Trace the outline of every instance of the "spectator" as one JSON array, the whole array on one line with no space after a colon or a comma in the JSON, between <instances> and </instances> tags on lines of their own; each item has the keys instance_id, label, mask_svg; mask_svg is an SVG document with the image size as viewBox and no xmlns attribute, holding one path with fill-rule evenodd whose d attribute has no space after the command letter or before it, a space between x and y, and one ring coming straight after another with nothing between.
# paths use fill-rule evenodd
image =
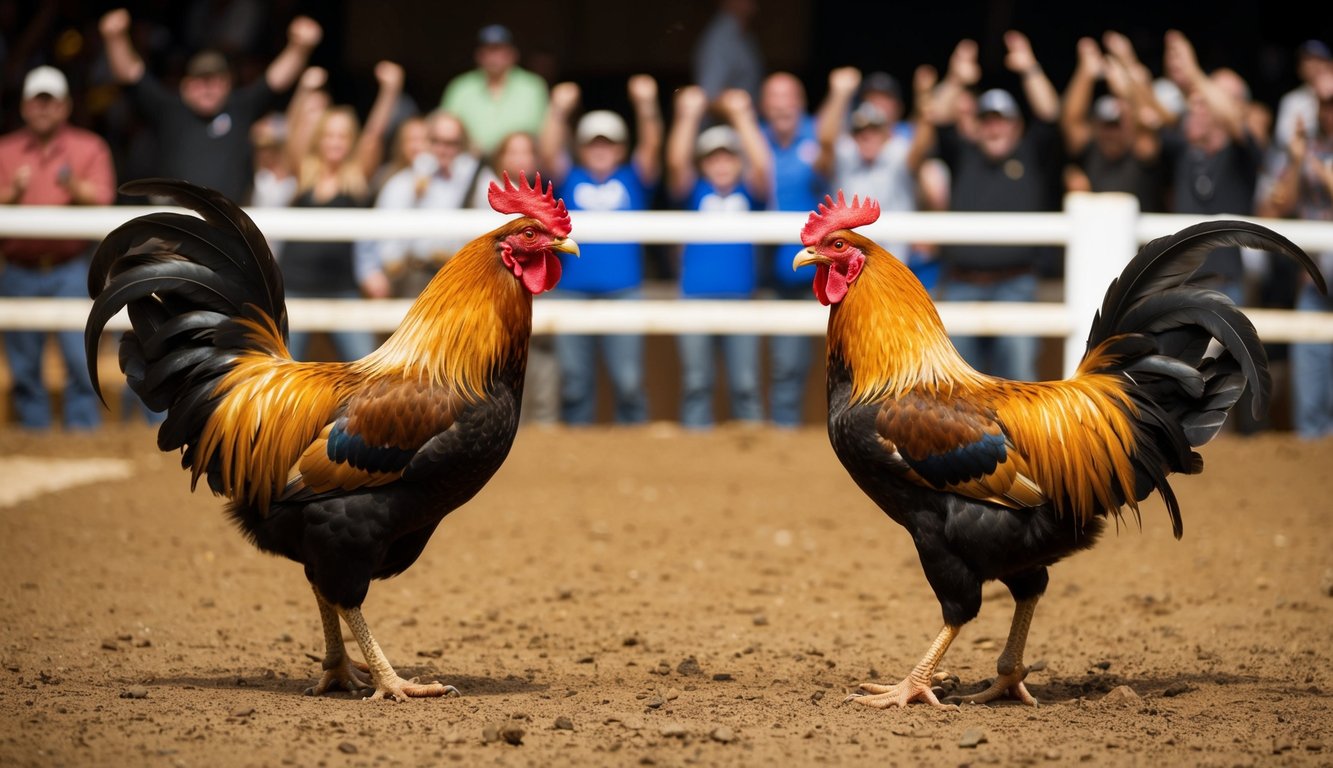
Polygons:
<instances>
[{"instance_id":1,"label":"spectator","mask_svg":"<svg viewBox=\"0 0 1333 768\"><path fill-rule=\"evenodd\" d=\"M379 165L388 118L403 84L403 69L393 62L379 61L374 72L380 88L362 131L355 111L349 106L335 106L316 110L326 101L319 93L327 74L317 67L305 72L289 110L290 128L288 150L292 165L297 169L298 187L294 208L332 208L367 207L370 203L368 178ZM289 298L386 298L389 294L389 279L371 259L354 257L357 252L354 242L287 241L280 264ZM376 346L374 334L361 331L341 331L329 334L341 360L356 360L370 353ZM309 342L309 333L291 332L288 346L293 358L303 359Z\"/></svg>"},{"instance_id":2,"label":"spectator","mask_svg":"<svg viewBox=\"0 0 1333 768\"><path fill-rule=\"evenodd\" d=\"M827 179L828 168L817 169L814 163L820 151L813 118L807 113L805 89L800 80L790 73L778 72L768 76L763 83L760 102L761 124L773 157L774 178L768 208L772 210L808 212L815 209L829 191ZM772 336L769 340L770 374L770 416L776 426L797 427L802 420L813 341L809 336ZM809 266L793 272L791 265L795 255L802 247L798 243L773 248L774 258L770 266L774 293L777 298L787 300L813 300L811 289L815 267Z\"/></svg>"},{"instance_id":3,"label":"spectator","mask_svg":"<svg viewBox=\"0 0 1333 768\"><path fill-rule=\"evenodd\" d=\"M740 88L726 91L718 101L728 117L728 123L699 132L707 107L707 95L700 86L687 86L677 93L674 123L667 144L667 177L669 196L677 203L706 214L724 214L761 209L768 195L771 172L771 152L759 128L750 95ZM760 374L760 338L751 334L710 335L686 334L677 339L682 369L681 423L688 428L704 429L714 425L715 355L720 352L726 366L731 418L741 422L758 425L763 419ZM755 246L742 243L689 243L683 247L681 272L681 297L688 299L746 299L754 297L756 286Z\"/></svg>"},{"instance_id":4,"label":"spectator","mask_svg":"<svg viewBox=\"0 0 1333 768\"><path fill-rule=\"evenodd\" d=\"M1059 96L1037 60L1026 37L1015 30L1005 33L1006 67L1020 76L1033 117L1027 125L1015 99L1008 91L996 88L983 92L976 101L977 121L974 132L964 133L957 125L959 92L977 84L982 78L974 40L960 41L951 56L946 76L935 90L929 110L938 125L938 154L950 169L950 211L1059 211L1063 164L1058 126ZM1038 281L1037 265L1044 257L1043 248L1025 245L950 245L941 247L942 270L938 293L946 301L1035 301ZM1035 380L1037 340L1031 337L998 336L985 338L955 337L953 343L974 368L993 375L1020 380Z\"/></svg>"},{"instance_id":5,"label":"spectator","mask_svg":"<svg viewBox=\"0 0 1333 768\"><path fill-rule=\"evenodd\" d=\"M1320 103L1319 95L1316 91L1316 83L1333 73L1333 52L1322 40L1313 39L1303 42L1298 48L1296 54L1296 72L1301 84L1283 94L1278 103L1274 138L1277 150L1284 150L1293 135L1297 119L1304 125L1309 135L1313 136L1319 123L1318 114Z\"/></svg>"},{"instance_id":6,"label":"spectator","mask_svg":"<svg viewBox=\"0 0 1333 768\"><path fill-rule=\"evenodd\" d=\"M519 53L509 28L498 24L491 24L479 30L475 55L476 68L454 77L445 88L440 105L442 109L462 119L473 144L473 150L482 157L491 154L502 137L515 131L539 132L548 101L548 86L540 76L518 66Z\"/></svg>"},{"instance_id":7,"label":"spectator","mask_svg":"<svg viewBox=\"0 0 1333 768\"><path fill-rule=\"evenodd\" d=\"M402 119L394 130L388 159L377 169L371 180L371 193L377 195L381 192L386 181L395 174L412 166L415 159L429 149L426 118L414 115Z\"/></svg>"},{"instance_id":8,"label":"spectator","mask_svg":"<svg viewBox=\"0 0 1333 768\"><path fill-rule=\"evenodd\" d=\"M558 423L560 416L560 387L559 366L556 358L554 336L546 333L536 333L531 337L522 403L521 418L523 422L550 426ZM532 133L516 132L508 135L499 142L489 164L483 165L474 186L470 203L472 208L488 207L487 196L490 182L499 181L504 171L515 180L523 173L530 180L541 170L537 160L537 139ZM533 300L540 301L547 300L544 294Z\"/></svg>"},{"instance_id":9,"label":"spectator","mask_svg":"<svg viewBox=\"0 0 1333 768\"><path fill-rule=\"evenodd\" d=\"M579 87L571 82L557 84L551 91L551 104L538 144L540 164L551 173L569 211L618 211L647 209L660 176L660 152L663 132L656 81L648 75L633 75L628 82L628 94L636 116L637 140L631 155L627 124L617 113L605 110L588 111L579 121L574 136L576 161L572 159L566 144L570 117L580 99ZM560 370L562 420L569 424L590 424L595 417L597 351L599 347L614 390L614 420L620 424L637 424L647 420L648 410L643 378L644 340L639 334L611 334L603 336L559 335L554 342ZM637 243L598 243L582 246L582 257L564 260L562 283L551 295L557 298L632 300L642 297L643 247Z\"/></svg>"},{"instance_id":10,"label":"spectator","mask_svg":"<svg viewBox=\"0 0 1333 768\"><path fill-rule=\"evenodd\" d=\"M1078 62L1064 95L1061 123L1066 149L1073 162L1066 173L1066 189L1070 191L1123 192L1135 195L1143 212L1165 211L1163 196L1164 181L1160 163L1160 121L1156 112L1145 107L1144 101L1150 93L1150 77L1140 68L1127 38L1115 33L1106 33L1106 55L1093 38L1082 38L1077 42ZM1109 91L1092 100L1098 82L1104 82Z\"/></svg>"},{"instance_id":11,"label":"spectator","mask_svg":"<svg viewBox=\"0 0 1333 768\"><path fill-rule=\"evenodd\" d=\"M419 154L410 167L401 170L388 179L376 200L376 209L399 210L415 209L432 210L456 210L467 206L481 168L480 160L468 151L468 136L460 118L438 109L426 118L428 150ZM381 240L376 243L380 265L390 279L392 296L399 298L416 298L444 263L468 239L435 237L410 240Z\"/></svg>"},{"instance_id":12,"label":"spectator","mask_svg":"<svg viewBox=\"0 0 1333 768\"><path fill-rule=\"evenodd\" d=\"M718 100L725 91L736 87L745 91L757 102L764 73L764 60L753 26L758 10L758 0L720 0L717 10L697 40L692 55L693 80L705 91L710 104L718 114L725 114Z\"/></svg>"},{"instance_id":13,"label":"spectator","mask_svg":"<svg viewBox=\"0 0 1333 768\"><path fill-rule=\"evenodd\" d=\"M251 142L254 149L254 177L247 205L259 207L284 207L290 204L295 197L297 189L297 180L289 161L286 145L287 121L283 113L271 112L259 119L251 128Z\"/></svg>"},{"instance_id":14,"label":"spectator","mask_svg":"<svg viewBox=\"0 0 1333 768\"><path fill-rule=\"evenodd\" d=\"M0 138L0 203L7 205L109 205L114 201L116 185L109 147L98 135L67 124L72 106L67 80L61 71L47 65L30 70L23 83L20 106L23 127ZM85 240L13 239L0 241L0 298L87 298L89 242ZM13 380L14 405L20 426L43 431L53 424L48 391L41 377L46 331L7 331L3 335L6 360ZM63 399L63 426L67 429L93 429L101 423L98 399L94 393L83 351L83 335L76 330L55 333L66 371Z\"/></svg>"},{"instance_id":15,"label":"spectator","mask_svg":"<svg viewBox=\"0 0 1333 768\"><path fill-rule=\"evenodd\" d=\"M1174 29L1165 35L1165 72L1186 96L1187 106L1178 126L1163 131L1163 158L1171 183L1170 210L1175 213L1253 215L1258 173L1263 159L1260 143L1250 130L1242 97L1243 83L1231 70L1217 70L1210 76L1200 68L1190 40ZM1233 246L1214 250L1205 262L1203 273L1215 276L1211 286L1227 294L1236 304L1245 304L1244 267L1239 248Z\"/></svg>"},{"instance_id":16,"label":"spectator","mask_svg":"<svg viewBox=\"0 0 1333 768\"><path fill-rule=\"evenodd\" d=\"M1333 221L1333 72L1329 72L1320 85L1315 134L1309 135L1301 115L1296 115L1288 142L1270 188L1261 194L1257 213L1262 216L1293 216L1306 220ZM1333 342L1304 342L1290 345L1293 428L1299 437L1309 440L1333 436ZM1309 276L1302 273L1294 307L1301 312L1333 312L1333 301L1320 293ZM1333 249L1314 254L1323 274L1333 274Z\"/></svg>"},{"instance_id":17,"label":"spectator","mask_svg":"<svg viewBox=\"0 0 1333 768\"><path fill-rule=\"evenodd\" d=\"M250 135L251 126L269 110L278 95L293 87L323 34L316 21L304 16L295 18L288 27L288 44L266 68L264 77L248 85L234 89L228 62L222 54L211 50L199 51L189 60L177 94L173 94L149 72L133 46L129 35L130 15L124 8L111 11L101 18L100 27L112 76L128 89L144 118L154 127L159 155L154 173L212 187L236 202L246 199L252 181Z\"/></svg>"},{"instance_id":18,"label":"spectator","mask_svg":"<svg viewBox=\"0 0 1333 768\"><path fill-rule=\"evenodd\" d=\"M862 101L849 116L853 98L863 84L860 71L851 66L833 69L829 76L828 109L821 111L817 125L820 148L817 166L833 168L833 187L851 195L875 198L885 213L917 211L917 193L915 179L928 151L928 132L915 132L910 125L899 128L896 118L901 112L901 101L895 97L897 85L886 73L878 73L872 86L876 95ZM881 241L884 248L906 263L910 260L912 245L905 241Z\"/></svg>"}]
</instances>

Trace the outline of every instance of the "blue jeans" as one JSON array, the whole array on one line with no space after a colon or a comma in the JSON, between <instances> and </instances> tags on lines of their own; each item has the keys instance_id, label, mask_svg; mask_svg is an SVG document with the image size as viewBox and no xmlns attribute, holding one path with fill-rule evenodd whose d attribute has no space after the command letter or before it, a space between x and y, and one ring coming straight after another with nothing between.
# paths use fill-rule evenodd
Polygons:
<instances>
[{"instance_id":1,"label":"blue jeans","mask_svg":"<svg viewBox=\"0 0 1333 768\"><path fill-rule=\"evenodd\" d=\"M30 429L49 429L52 425L51 406L48 391L42 380L42 358L48 331L11 331L4 333L5 356L13 379L14 406L20 425ZM10 264L0 268L0 298L87 298L88 262L86 258L77 258L48 269L36 269ZM84 351L83 334L78 331L54 332L67 375L63 398L63 426L68 429L93 429L101 424L100 404L93 390Z\"/></svg>"},{"instance_id":2,"label":"blue jeans","mask_svg":"<svg viewBox=\"0 0 1333 768\"><path fill-rule=\"evenodd\" d=\"M709 335L691 334L678 337L678 348L682 369L682 396L681 421L684 426L695 428L705 428L714 425L713 401L717 377L715 367L715 350L720 350L726 367L731 419L756 423L763 419L759 377L759 337L752 335Z\"/></svg>"},{"instance_id":3,"label":"blue jeans","mask_svg":"<svg viewBox=\"0 0 1333 768\"><path fill-rule=\"evenodd\" d=\"M793 427L802 424L808 376L812 358L812 339L807 336L769 336L770 376L770 411L773 422L778 426ZM803 283L798 285L781 285L776 288L776 297L783 300L815 300L809 284Z\"/></svg>"},{"instance_id":4,"label":"blue jeans","mask_svg":"<svg viewBox=\"0 0 1333 768\"><path fill-rule=\"evenodd\" d=\"M1290 348L1293 429L1301 439L1315 439L1333 435L1333 342L1293 343ZM1307 283L1299 291L1295 307L1296 311L1333 311L1333 303L1321 296L1313 285Z\"/></svg>"},{"instance_id":5,"label":"blue jeans","mask_svg":"<svg viewBox=\"0 0 1333 768\"><path fill-rule=\"evenodd\" d=\"M954 336L952 341L956 349L973 368L986 374L1015 380L1032 381L1036 379L1036 362L1038 343L1036 337L1018 336L1002 336L986 337ZM1038 280L1036 274L1026 274L990 282L968 282L949 278L947 270L939 282L939 298L945 301L962 301L1035 302Z\"/></svg>"},{"instance_id":6,"label":"blue jeans","mask_svg":"<svg viewBox=\"0 0 1333 768\"><path fill-rule=\"evenodd\" d=\"M334 331L327 334L333 344L340 361L353 361L361 359L377 349L378 342L374 334L368 331ZM303 360L309 345L311 334L307 332L291 332L289 336L288 349L294 360ZM285 294L290 298L353 299L363 298L359 292L351 291L329 295L312 295L289 291Z\"/></svg>"},{"instance_id":7,"label":"blue jeans","mask_svg":"<svg viewBox=\"0 0 1333 768\"><path fill-rule=\"evenodd\" d=\"M555 336L555 352L559 367L561 420L567 424L584 425L594 423L596 416L597 357L599 349L613 388L614 420L620 424L638 424L647 421L648 413L646 393L644 387L644 339L641 335L613 334L596 336L563 334ZM554 300L570 299L637 300L642 292L636 288L604 294L560 290L552 291L548 296Z\"/></svg>"}]
</instances>

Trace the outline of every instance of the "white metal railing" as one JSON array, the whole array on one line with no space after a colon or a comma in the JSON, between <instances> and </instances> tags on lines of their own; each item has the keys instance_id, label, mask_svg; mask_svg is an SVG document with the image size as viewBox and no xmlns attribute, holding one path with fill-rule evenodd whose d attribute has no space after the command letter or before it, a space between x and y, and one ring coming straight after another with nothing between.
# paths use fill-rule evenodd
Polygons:
<instances>
[{"instance_id":1,"label":"white metal railing","mask_svg":"<svg viewBox=\"0 0 1333 768\"><path fill-rule=\"evenodd\" d=\"M1034 244L1067 246L1063 303L940 303L940 312L950 332L974 335L1022 334L1065 338L1065 372L1070 373L1082 354L1088 327L1107 287L1142 243L1200 221L1202 217L1139 213L1134 197L1120 194L1070 194L1060 213L888 213L860 231L877 240L988 244ZM645 300L633 302L537 301L534 306L534 330L539 333L597 332L667 334L701 332L820 335L825 331L828 310L814 302ZM425 237L472 238L510 218L490 211L405 211L256 208L246 211L269 238L337 241ZM574 237L581 243L631 241L654 244L713 242L794 243L807 215L799 213L710 214L650 211L627 213L573 213ZM98 239L135 216L168 208L149 206L76 207L0 206L0 237L68 237ZM308 330L366 329L385 332L397 327L410 301L292 300L288 301L292 328ZM87 316L88 300L0 299L0 329L82 329ZM1263 338L1273 341L1333 341L1333 313L1297 313L1273 310L1247 310ZM1309 251L1333 250L1333 222L1252 219L1282 233ZM110 327L127 327L123 312Z\"/></svg>"}]
</instances>

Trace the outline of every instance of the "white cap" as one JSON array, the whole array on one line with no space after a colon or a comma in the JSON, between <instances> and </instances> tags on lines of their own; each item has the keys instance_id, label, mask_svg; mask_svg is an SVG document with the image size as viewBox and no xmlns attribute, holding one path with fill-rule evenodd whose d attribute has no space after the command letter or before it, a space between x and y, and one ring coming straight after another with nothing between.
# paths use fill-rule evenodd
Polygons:
<instances>
[{"instance_id":1,"label":"white cap","mask_svg":"<svg viewBox=\"0 0 1333 768\"><path fill-rule=\"evenodd\" d=\"M1119 122L1121 115L1121 104L1118 98L1112 95L1109 94L1100 96L1094 103L1093 108L1093 115L1098 121L1110 123L1114 123Z\"/></svg>"},{"instance_id":2,"label":"white cap","mask_svg":"<svg viewBox=\"0 0 1333 768\"><path fill-rule=\"evenodd\" d=\"M734 129L727 125L716 125L700 133L696 141L696 155L700 158L705 157L715 151L724 150L739 155L740 151L740 138Z\"/></svg>"},{"instance_id":3,"label":"white cap","mask_svg":"<svg viewBox=\"0 0 1333 768\"><path fill-rule=\"evenodd\" d=\"M585 144L598 137L603 137L615 143L625 143L628 139L628 130L625 122L617 113L607 110L595 110L587 113L580 119L576 131L576 140L578 144Z\"/></svg>"},{"instance_id":4,"label":"white cap","mask_svg":"<svg viewBox=\"0 0 1333 768\"><path fill-rule=\"evenodd\" d=\"M65 75L59 70L50 66L39 66L28 73L24 82L22 93L23 99L30 99L43 94L51 96L57 99L66 99L70 93Z\"/></svg>"},{"instance_id":5,"label":"white cap","mask_svg":"<svg viewBox=\"0 0 1333 768\"><path fill-rule=\"evenodd\" d=\"M977 102L977 115L982 116L989 114L997 114L1007 119L1014 119L1020 116L1019 108L1013 96L1003 89L993 88L981 94Z\"/></svg>"}]
</instances>

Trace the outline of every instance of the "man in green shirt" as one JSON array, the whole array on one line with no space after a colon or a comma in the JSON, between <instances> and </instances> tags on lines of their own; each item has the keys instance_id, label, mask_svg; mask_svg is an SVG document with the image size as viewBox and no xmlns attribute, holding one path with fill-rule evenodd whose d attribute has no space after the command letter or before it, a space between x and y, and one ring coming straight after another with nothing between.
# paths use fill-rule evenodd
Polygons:
<instances>
[{"instance_id":1,"label":"man in green shirt","mask_svg":"<svg viewBox=\"0 0 1333 768\"><path fill-rule=\"evenodd\" d=\"M541 77L517 65L519 55L510 30L500 24L491 24L479 30L475 60L478 67L453 78L445 89L441 103L442 109L459 117L464 124L477 152L488 156L506 135L520 131L536 134L540 129L548 102L549 87Z\"/></svg>"}]
</instances>

